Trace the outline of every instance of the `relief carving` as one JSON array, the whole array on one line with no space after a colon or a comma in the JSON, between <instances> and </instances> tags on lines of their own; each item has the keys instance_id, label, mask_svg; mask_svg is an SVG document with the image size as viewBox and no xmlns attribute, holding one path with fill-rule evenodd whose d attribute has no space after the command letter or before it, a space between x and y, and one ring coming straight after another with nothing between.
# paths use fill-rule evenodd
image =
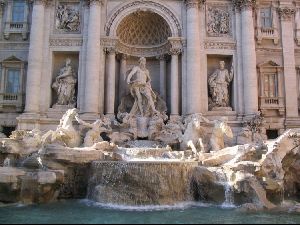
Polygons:
<instances>
[{"instance_id":1,"label":"relief carving","mask_svg":"<svg viewBox=\"0 0 300 225\"><path fill-rule=\"evenodd\" d=\"M223 9L213 7L209 7L207 13L207 19L208 17L207 24L207 31L209 36L225 36L230 35L230 21L231 21L229 12Z\"/></svg>"},{"instance_id":2,"label":"relief carving","mask_svg":"<svg viewBox=\"0 0 300 225\"><path fill-rule=\"evenodd\" d=\"M76 32L80 31L80 15L79 10L74 8L69 5L58 5L56 12L56 29L68 32Z\"/></svg>"}]
</instances>

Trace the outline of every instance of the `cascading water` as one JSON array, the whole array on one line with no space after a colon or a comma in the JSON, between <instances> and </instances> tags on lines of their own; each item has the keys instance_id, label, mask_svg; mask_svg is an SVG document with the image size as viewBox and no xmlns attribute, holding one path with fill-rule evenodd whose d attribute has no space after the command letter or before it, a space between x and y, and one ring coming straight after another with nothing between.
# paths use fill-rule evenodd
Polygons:
<instances>
[{"instance_id":1,"label":"cascading water","mask_svg":"<svg viewBox=\"0 0 300 225\"><path fill-rule=\"evenodd\" d=\"M191 170L199 164L196 162L158 162L154 161L132 162L115 162L109 161L107 162L99 161L92 163L91 175L88 187L88 199L102 203L128 205L168 205L186 201L191 201L192 199L190 188L190 180Z\"/></svg>"},{"instance_id":2,"label":"cascading water","mask_svg":"<svg viewBox=\"0 0 300 225\"><path fill-rule=\"evenodd\" d=\"M228 180L226 173L221 169L220 168L217 172L219 182L218 180L218 183L222 185L223 185L224 189L224 195L225 199L222 205L222 207L228 208L235 207L234 202L234 194L231 183Z\"/></svg>"}]
</instances>

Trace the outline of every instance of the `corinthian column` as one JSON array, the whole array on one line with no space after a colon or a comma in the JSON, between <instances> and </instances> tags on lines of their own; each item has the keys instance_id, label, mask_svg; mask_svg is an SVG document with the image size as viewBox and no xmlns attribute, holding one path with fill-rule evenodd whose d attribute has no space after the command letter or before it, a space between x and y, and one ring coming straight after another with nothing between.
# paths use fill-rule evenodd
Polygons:
<instances>
[{"instance_id":1,"label":"corinthian column","mask_svg":"<svg viewBox=\"0 0 300 225\"><path fill-rule=\"evenodd\" d=\"M199 113L201 110L201 93L199 88L201 87L200 56L200 31L199 10L200 3L204 3L206 0L186 0L187 18L187 31L186 35L187 45L187 53L186 51L187 58L186 69L187 75L186 90L187 96L186 113L188 114Z\"/></svg>"},{"instance_id":2,"label":"corinthian column","mask_svg":"<svg viewBox=\"0 0 300 225\"><path fill-rule=\"evenodd\" d=\"M257 82L256 61L255 40L255 36L253 16L253 8L256 4L256 0L234 0L234 3L237 9L241 10L241 23L242 31L241 29L242 57L243 73L244 83L243 88L244 86L244 107L246 115L252 115L258 111L258 86Z\"/></svg>"},{"instance_id":3,"label":"corinthian column","mask_svg":"<svg viewBox=\"0 0 300 225\"><path fill-rule=\"evenodd\" d=\"M30 36L30 42L28 60L27 82L26 85L26 100L25 113L39 113L40 97L40 87L42 71L43 57L44 23L45 5L47 1L45 0L34 0L32 14L32 20Z\"/></svg>"},{"instance_id":4,"label":"corinthian column","mask_svg":"<svg viewBox=\"0 0 300 225\"><path fill-rule=\"evenodd\" d=\"M291 7L282 7L278 10L281 22L282 36L282 44L284 64L285 93L286 99L285 97L286 105L286 117L298 117L298 101L297 94L294 92L297 88L297 80L295 64L295 59L294 48L295 50L294 41L294 29L292 21L296 11Z\"/></svg>"},{"instance_id":5,"label":"corinthian column","mask_svg":"<svg viewBox=\"0 0 300 225\"><path fill-rule=\"evenodd\" d=\"M89 20L88 27L87 48L86 63L85 86L84 111L85 113L98 114L99 110L99 96L100 78L99 80L100 72L100 64L99 66L101 50L100 43L100 36L101 12L101 8L102 0L90 0Z\"/></svg>"},{"instance_id":6,"label":"corinthian column","mask_svg":"<svg viewBox=\"0 0 300 225\"><path fill-rule=\"evenodd\" d=\"M179 95L180 91L179 84L179 72L178 57L179 55L182 51L182 46L181 39L179 38L169 38L170 44L171 44L171 48L169 53L171 56L171 116L178 116L179 114Z\"/></svg>"},{"instance_id":7,"label":"corinthian column","mask_svg":"<svg viewBox=\"0 0 300 225\"><path fill-rule=\"evenodd\" d=\"M112 116L114 115L115 97L115 84L116 64L116 53L115 48L111 47L112 48L106 48L107 56L108 60L107 69L106 79L107 77L106 86L106 93L105 97L106 101L105 100L106 110L106 114Z\"/></svg>"}]
</instances>

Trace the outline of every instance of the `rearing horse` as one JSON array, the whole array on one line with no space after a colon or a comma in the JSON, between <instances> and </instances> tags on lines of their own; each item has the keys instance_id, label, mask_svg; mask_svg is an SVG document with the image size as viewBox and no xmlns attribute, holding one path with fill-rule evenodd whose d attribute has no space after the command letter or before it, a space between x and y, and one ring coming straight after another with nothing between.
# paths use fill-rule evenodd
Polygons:
<instances>
[{"instance_id":1,"label":"rearing horse","mask_svg":"<svg viewBox=\"0 0 300 225\"><path fill-rule=\"evenodd\" d=\"M228 138L233 138L233 134L231 129L229 125L227 123L228 120L227 117L223 117L220 119L215 121L215 123L211 137L209 143L210 147L210 151L217 151L222 149L225 148L224 139L225 134Z\"/></svg>"},{"instance_id":2,"label":"rearing horse","mask_svg":"<svg viewBox=\"0 0 300 225\"><path fill-rule=\"evenodd\" d=\"M43 143L49 142L52 143L57 141L62 142L68 147L79 147L81 143L81 139L80 134L73 126L73 122L78 115L77 110L78 109L75 108L67 110L60 121L60 123L55 131L50 130L42 137Z\"/></svg>"}]
</instances>

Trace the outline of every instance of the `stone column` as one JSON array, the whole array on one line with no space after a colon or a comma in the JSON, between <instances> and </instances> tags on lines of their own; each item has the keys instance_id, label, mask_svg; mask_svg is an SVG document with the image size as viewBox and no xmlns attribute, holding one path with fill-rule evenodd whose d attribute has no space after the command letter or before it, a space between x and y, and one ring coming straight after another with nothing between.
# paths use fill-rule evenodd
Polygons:
<instances>
[{"instance_id":1,"label":"stone column","mask_svg":"<svg viewBox=\"0 0 300 225\"><path fill-rule=\"evenodd\" d=\"M186 66L187 74L186 90L187 96L186 113L188 114L199 113L201 110L201 93L200 89L201 85L200 50L200 28L199 11L200 1L202 5L204 0L198 1L200 0L186 0L187 16L187 22L186 20L187 30L186 37L187 45L186 50L187 48L186 56L187 54L187 62Z\"/></svg>"},{"instance_id":2,"label":"stone column","mask_svg":"<svg viewBox=\"0 0 300 225\"><path fill-rule=\"evenodd\" d=\"M237 7L241 9L241 23L242 31L241 29L242 57L243 73L244 83L243 88L244 86L244 107L246 115L250 115L255 114L258 110L258 85L257 80L256 61L255 40L255 36L253 16L253 7L255 6L256 0L235 0Z\"/></svg>"},{"instance_id":3,"label":"stone column","mask_svg":"<svg viewBox=\"0 0 300 225\"><path fill-rule=\"evenodd\" d=\"M44 24L44 20L45 8L46 0L35 0L33 4L32 19L31 29L30 36L30 42L28 60L27 82L26 85L26 100L25 113L38 113L40 108L39 109L40 101L40 86L42 73L43 57Z\"/></svg>"},{"instance_id":4,"label":"stone column","mask_svg":"<svg viewBox=\"0 0 300 225\"><path fill-rule=\"evenodd\" d=\"M160 84L159 88L160 92L160 95L165 102L166 100L167 94L166 77L166 62L167 56L163 55L159 56L156 58L159 60L160 64Z\"/></svg>"},{"instance_id":5,"label":"stone column","mask_svg":"<svg viewBox=\"0 0 300 225\"><path fill-rule=\"evenodd\" d=\"M124 54L121 55L120 64L120 70L119 87L119 101L121 101L122 97L124 97L127 93L127 87L126 78L127 64L127 60L128 56Z\"/></svg>"},{"instance_id":6,"label":"stone column","mask_svg":"<svg viewBox=\"0 0 300 225\"><path fill-rule=\"evenodd\" d=\"M110 116L113 116L114 114L115 98L115 84L116 64L116 53L115 48L106 48L107 54L107 58L108 62L107 67L107 72L106 79L107 77L106 88L106 93L105 97L106 101L105 100L106 110L106 114Z\"/></svg>"},{"instance_id":7,"label":"stone column","mask_svg":"<svg viewBox=\"0 0 300 225\"><path fill-rule=\"evenodd\" d=\"M170 44L171 44L171 48L169 53L171 56L171 108L170 113L171 111L171 116L178 116L179 114L179 97L180 93L179 82L179 70L178 57L179 55L182 51L182 43L180 38L169 38Z\"/></svg>"},{"instance_id":8,"label":"stone column","mask_svg":"<svg viewBox=\"0 0 300 225\"><path fill-rule=\"evenodd\" d=\"M241 119L244 113L244 103L243 98L244 100L243 83L243 75L242 54L242 49L243 47L241 43L241 13L239 9L235 9L235 13L236 31L236 41L237 45L236 54L235 61L236 59L235 66L236 64L234 78L236 83L235 84L236 89L234 89L238 92L234 94L236 98L235 97L236 101L235 107L236 105L236 111Z\"/></svg>"},{"instance_id":9,"label":"stone column","mask_svg":"<svg viewBox=\"0 0 300 225\"><path fill-rule=\"evenodd\" d=\"M0 1L0 32L3 32L3 26L2 28L3 24L3 17L5 5L5 1L1 0L3 1Z\"/></svg>"},{"instance_id":10,"label":"stone column","mask_svg":"<svg viewBox=\"0 0 300 225\"><path fill-rule=\"evenodd\" d=\"M90 0L89 21L88 27L87 48L86 62L85 85L84 113L95 114L99 114L99 88L100 84L99 80L100 72L100 64L99 66L101 50L100 43L100 36L101 12L101 8L102 0Z\"/></svg>"},{"instance_id":11,"label":"stone column","mask_svg":"<svg viewBox=\"0 0 300 225\"><path fill-rule=\"evenodd\" d=\"M295 50L294 41L294 29L293 25L292 20L295 14L295 9L288 7L281 7L278 11L280 16L282 33L282 44L284 64L285 91L286 113L286 117L298 117L298 99L295 90L297 90L297 80L295 64L295 59L294 48Z\"/></svg>"}]
</instances>

